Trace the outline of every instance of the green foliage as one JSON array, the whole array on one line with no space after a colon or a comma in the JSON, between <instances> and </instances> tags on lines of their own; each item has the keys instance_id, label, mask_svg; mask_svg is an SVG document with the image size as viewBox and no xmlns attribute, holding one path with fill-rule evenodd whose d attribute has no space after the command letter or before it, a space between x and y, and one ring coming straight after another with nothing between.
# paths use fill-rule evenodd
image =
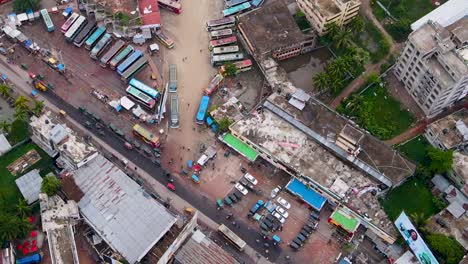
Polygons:
<instances>
[{"instance_id":1,"label":"green foliage","mask_svg":"<svg viewBox=\"0 0 468 264\"><path fill-rule=\"evenodd\" d=\"M427 151L430 161L429 168L431 172L441 174L446 172L452 169L453 159L453 151L451 150L445 151L437 149L431 146L429 146Z\"/></svg>"},{"instance_id":2,"label":"green foliage","mask_svg":"<svg viewBox=\"0 0 468 264\"><path fill-rule=\"evenodd\" d=\"M217 105L212 105L209 109L209 111L207 112L211 113L211 112L216 110L218 107Z\"/></svg>"},{"instance_id":3,"label":"green foliage","mask_svg":"<svg viewBox=\"0 0 468 264\"><path fill-rule=\"evenodd\" d=\"M427 223L428 219L429 218L425 216L424 213L420 212L413 212L413 213L409 215L414 225L418 228L424 228Z\"/></svg>"},{"instance_id":4,"label":"green foliage","mask_svg":"<svg viewBox=\"0 0 468 264\"><path fill-rule=\"evenodd\" d=\"M27 97L19 95L15 100L14 105L14 106L16 110L22 110L29 111L29 99Z\"/></svg>"},{"instance_id":5,"label":"green foliage","mask_svg":"<svg viewBox=\"0 0 468 264\"><path fill-rule=\"evenodd\" d=\"M303 31L307 31L311 29L311 26L305 15L302 11L298 10L300 11L295 12L297 13L293 15L293 17L296 23L302 32Z\"/></svg>"},{"instance_id":6,"label":"green foliage","mask_svg":"<svg viewBox=\"0 0 468 264\"><path fill-rule=\"evenodd\" d=\"M117 12L114 16L115 19L120 21L124 26L128 26L129 23L131 18L130 17L128 14L121 12Z\"/></svg>"},{"instance_id":7,"label":"green foliage","mask_svg":"<svg viewBox=\"0 0 468 264\"><path fill-rule=\"evenodd\" d=\"M410 24L411 26L411 21L407 19L402 19L398 21L391 24L389 24L385 25L385 28L390 35L397 41L400 42L405 40L411 31Z\"/></svg>"},{"instance_id":8,"label":"green foliage","mask_svg":"<svg viewBox=\"0 0 468 264\"><path fill-rule=\"evenodd\" d=\"M9 140L12 145L13 145L24 140L29 137L28 124L27 122L22 119L17 119L11 124L11 128Z\"/></svg>"},{"instance_id":9,"label":"green foliage","mask_svg":"<svg viewBox=\"0 0 468 264\"><path fill-rule=\"evenodd\" d=\"M224 76L232 77L236 75L237 73L237 68L234 63L229 62L225 64L224 65Z\"/></svg>"},{"instance_id":10,"label":"green foliage","mask_svg":"<svg viewBox=\"0 0 468 264\"><path fill-rule=\"evenodd\" d=\"M380 82L379 76L378 74L374 72L371 72L365 76L365 84L368 85L373 84L379 82Z\"/></svg>"},{"instance_id":11,"label":"green foliage","mask_svg":"<svg viewBox=\"0 0 468 264\"><path fill-rule=\"evenodd\" d=\"M6 121L1 121L0 124L0 132L2 132L9 133L11 126L11 124Z\"/></svg>"},{"instance_id":12,"label":"green foliage","mask_svg":"<svg viewBox=\"0 0 468 264\"><path fill-rule=\"evenodd\" d=\"M227 132L229 130L229 126L233 123L233 121L226 117L224 117L218 122L219 124L219 132L222 133Z\"/></svg>"},{"instance_id":13,"label":"green foliage","mask_svg":"<svg viewBox=\"0 0 468 264\"><path fill-rule=\"evenodd\" d=\"M446 208L447 206L447 205L441 198L437 197L433 197L433 202L438 211L440 211Z\"/></svg>"},{"instance_id":14,"label":"green foliage","mask_svg":"<svg viewBox=\"0 0 468 264\"><path fill-rule=\"evenodd\" d=\"M20 198L16 206L16 211L19 216L23 218L29 216L32 210L32 209L28 204L26 200L24 198Z\"/></svg>"},{"instance_id":15,"label":"green foliage","mask_svg":"<svg viewBox=\"0 0 468 264\"><path fill-rule=\"evenodd\" d=\"M386 62L385 62L381 64L380 67L380 74L382 74L391 66Z\"/></svg>"},{"instance_id":16,"label":"green foliage","mask_svg":"<svg viewBox=\"0 0 468 264\"><path fill-rule=\"evenodd\" d=\"M34 101L34 106L31 111L34 115L39 116L41 115L45 106L44 102L42 101Z\"/></svg>"},{"instance_id":17,"label":"green foliage","mask_svg":"<svg viewBox=\"0 0 468 264\"><path fill-rule=\"evenodd\" d=\"M25 12L29 9L33 9L31 10L36 11L40 8L40 0L15 0L13 3L13 10L18 13Z\"/></svg>"},{"instance_id":18,"label":"green foliage","mask_svg":"<svg viewBox=\"0 0 468 264\"><path fill-rule=\"evenodd\" d=\"M0 96L4 97L5 98L9 98L11 95L11 88L9 86L2 84L0 86Z\"/></svg>"},{"instance_id":19,"label":"green foliage","mask_svg":"<svg viewBox=\"0 0 468 264\"><path fill-rule=\"evenodd\" d=\"M431 249L432 249L436 256L443 260L444 263L449 264L458 264L462 259L464 255L464 249L462 245L457 241L453 238L440 233L433 233L426 236L425 240Z\"/></svg>"},{"instance_id":20,"label":"green foliage","mask_svg":"<svg viewBox=\"0 0 468 264\"><path fill-rule=\"evenodd\" d=\"M363 17L359 15L354 18L353 19L346 27L347 27L354 33L358 33L365 29L366 23L363 18Z\"/></svg>"},{"instance_id":21,"label":"green foliage","mask_svg":"<svg viewBox=\"0 0 468 264\"><path fill-rule=\"evenodd\" d=\"M398 146L397 149L401 152L408 158L417 163L421 165L428 164L429 160L429 158L427 152L427 147L431 145L429 143L424 136L418 136L409 141L404 144Z\"/></svg>"},{"instance_id":22,"label":"green foliage","mask_svg":"<svg viewBox=\"0 0 468 264\"><path fill-rule=\"evenodd\" d=\"M59 179L54 176L47 176L43 178L43 180L41 188L41 192L45 193L49 196L53 196L54 195L59 191L61 184L59 180Z\"/></svg>"}]
</instances>

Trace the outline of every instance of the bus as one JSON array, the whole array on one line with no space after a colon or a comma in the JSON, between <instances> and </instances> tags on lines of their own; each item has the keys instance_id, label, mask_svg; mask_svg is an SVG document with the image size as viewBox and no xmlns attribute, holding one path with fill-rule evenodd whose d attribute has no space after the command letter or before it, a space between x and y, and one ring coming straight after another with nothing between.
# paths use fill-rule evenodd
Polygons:
<instances>
[{"instance_id":1,"label":"bus","mask_svg":"<svg viewBox=\"0 0 468 264\"><path fill-rule=\"evenodd\" d=\"M80 15L77 13L72 13L72 14L66 21L62 26L61 29L62 33L65 34L75 21Z\"/></svg>"},{"instance_id":2,"label":"bus","mask_svg":"<svg viewBox=\"0 0 468 264\"><path fill-rule=\"evenodd\" d=\"M196 118L196 123L201 125L202 124L203 124L205 119L207 110L208 110L208 106L210 99L208 96L203 96L200 103L197 113Z\"/></svg>"},{"instance_id":3,"label":"bus","mask_svg":"<svg viewBox=\"0 0 468 264\"><path fill-rule=\"evenodd\" d=\"M171 94L171 105L170 103L171 114L170 127L173 128L178 128L179 126L179 118L178 99L178 95L176 94Z\"/></svg>"},{"instance_id":4,"label":"bus","mask_svg":"<svg viewBox=\"0 0 468 264\"><path fill-rule=\"evenodd\" d=\"M159 41L166 47L170 49L174 47L174 43L172 39L171 39L160 30L159 29L156 33L156 36Z\"/></svg>"},{"instance_id":5,"label":"bus","mask_svg":"<svg viewBox=\"0 0 468 264\"><path fill-rule=\"evenodd\" d=\"M153 109L156 103L156 101L150 97L145 94L134 87L130 86L128 86L126 90L127 94L134 98L138 101L146 108L151 109L149 110Z\"/></svg>"},{"instance_id":6,"label":"bus","mask_svg":"<svg viewBox=\"0 0 468 264\"><path fill-rule=\"evenodd\" d=\"M258 8L264 1L265 0L253 0L249 2L251 3L251 4L254 8Z\"/></svg>"},{"instance_id":7,"label":"bus","mask_svg":"<svg viewBox=\"0 0 468 264\"><path fill-rule=\"evenodd\" d=\"M47 10L48 9L43 9L39 11L43 19L48 32L50 32L54 31L54 26L52 21Z\"/></svg>"},{"instance_id":8,"label":"bus","mask_svg":"<svg viewBox=\"0 0 468 264\"><path fill-rule=\"evenodd\" d=\"M214 55L216 55L230 53L234 53L240 51L239 46L235 45L236 46L232 46L218 47L214 48L212 52L213 52Z\"/></svg>"},{"instance_id":9,"label":"bus","mask_svg":"<svg viewBox=\"0 0 468 264\"><path fill-rule=\"evenodd\" d=\"M207 29L208 31L224 29L225 28L230 28L235 26L236 19L233 17L224 17L226 18L216 19L210 20L206 22Z\"/></svg>"},{"instance_id":10,"label":"bus","mask_svg":"<svg viewBox=\"0 0 468 264\"><path fill-rule=\"evenodd\" d=\"M65 37L67 41L72 42L77 35L78 35L81 30L86 24L86 18L83 16L79 16L79 17L73 24L65 34Z\"/></svg>"},{"instance_id":11,"label":"bus","mask_svg":"<svg viewBox=\"0 0 468 264\"><path fill-rule=\"evenodd\" d=\"M230 8L237 5L250 1L248 0L226 0L225 2L225 6L228 8Z\"/></svg>"},{"instance_id":12,"label":"bus","mask_svg":"<svg viewBox=\"0 0 468 264\"><path fill-rule=\"evenodd\" d=\"M154 89L147 85L135 78L132 78L128 84L143 92L152 98L156 100L159 96L159 92L155 89Z\"/></svg>"},{"instance_id":13,"label":"bus","mask_svg":"<svg viewBox=\"0 0 468 264\"><path fill-rule=\"evenodd\" d=\"M169 92L176 92L177 90L177 69L175 64L170 64L169 67Z\"/></svg>"},{"instance_id":14,"label":"bus","mask_svg":"<svg viewBox=\"0 0 468 264\"><path fill-rule=\"evenodd\" d=\"M109 63L114 56L121 50L123 49L125 45L125 41L121 40L118 40L103 56L100 61L100 65L105 68Z\"/></svg>"},{"instance_id":15,"label":"bus","mask_svg":"<svg viewBox=\"0 0 468 264\"><path fill-rule=\"evenodd\" d=\"M121 76L121 80L126 83L127 83L132 76L133 76L140 70L148 63L148 60L144 57L140 57L136 62L131 65L128 69L123 72Z\"/></svg>"},{"instance_id":16,"label":"bus","mask_svg":"<svg viewBox=\"0 0 468 264\"><path fill-rule=\"evenodd\" d=\"M210 95L218 88L220 83L221 83L224 78L222 74L217 74L210 82L208 86L205 90L204 92L206 95Z\"/></svg>"},{"instance_id":17,"label":"bus","mask_svg":"<svg viewBox=\"0 0 468 264\"><path fill-rule=\"evenodd\" d=\"M228 242L229 242L240 251L243 251L246 245L246 242L244 241L233 232L227 227L223 224L221 224L218 228L218 233L219 231Z\"/></svg>"},{"instance_id":18,"label":"bus","mask_svg":"<svg viewBox=\"0 0 468 264\"><path fill-rule=\"evenodd\" d=\"M237 38L236 36L232 36L227 38L216 40L214 40L210 41L209 45L209 49L211 50L216 47L232 44L237 42Z\"/></svg>"},{"instance_id":19,"label":"bus","mask_svg":"<svg viewBox=\"0 0 468 264\"><path fill-rule=\"evenodd\" d=\"M233 30L231 29L222 29L224 30L211 31L210 34L210 38L211 40L215 40L225 38L230 36L233 35Z\"/></svg>"},{"instance_id":20,"label":"bus","mask_svg":"<svg viewBox=\"0 0 468 264\"><path fill-rule=\"evenodd\" d=\"M212 65L215 66L219 66L227 62L232 62L242 60L244 59L244 54L242 53L230 53L232 54L214 55L212 56L211 61Z\"/></svg>"},{"instance_id":21,"label":"bus","mask_svg":"<svg viewBox=\"0 0 468 264\"><path fill-rule=\"evenodd\" d=\"M234 6L230 8L226 9L221 12L223 12L223 16L225 17L234 15L247 10L251 8L251 4L248 2L246 2L239 5Z\"/></svg>"},{"instance_id":22,"label":"bus","mask_svg":"<svg viewBox=\"0 0 468 264\"><path fill-rule=\"evenodd\" d=\"M252 69L252 61L249 59L241 61L232 63L236 66L237 70L237 72L242 72L247 71ZM225 65L223 65L222 67L221 65L220 73L223 74L224 74L225 70Z\"/></svg>"},{"instance_id":23,"label":"bus","mask_svg":"<svg viewBox=\"0 0 468 264\"><path fill-rule=\"evenodd\" d=\"M182 10L182 7L180 3L176 1L172 0L158 0L158 5L162 8L168 9L169 10L177 14L180 14Z\"/></svg>"},{"instance_id":24,"label":"bus","mask_svg":"<svg viewBox=\"0 0 468 264\"><path fill-rule=\"evenodd\" d=\"M124 71L125 71L135 62L140 58L143 57L143 53L141 51L137 50L136 50L120 64L118 65L117 70L118 74L121 75L122 75Z\"/></svg>"},{"instance_id":25,"label":"bus","mask_svg":"<svg viewBox=\"0 0 468 264\"><path fill-rule=\"evenodd\" d=\"M107 33L97 42L97 43L94 47L90 52L90 57L95 60L97 60L99 55L101 54L110 43L112 39L111 36L111 34Z\"/></svg>"},{"instance_id":26,"label":"bus","mask_svg":"<svg viewBox=\"0 0 468 264\"><path fill-rule=\"evenodd\" d=\"M128 45L128 46L115 56L110 62L110 68L113 70L115 70L118 64L122 61L130 54L134 51L134 48L130 45Z\"/></svg>"},{"instance_id":27,"label":"bus","mask_svg":"<svg viewBox=\"0 0 468 264\"><path fill-rule=\"evenodd\" d=\"M74 39L74 45L78 47L81 47L90 34L92 34L92 33L96 26L96 22L94 16L92 16L88 18L88 22L87 23Z\"/></svg>"},{"instance_id":28,"label":"bus","mask_svg":"<svg viewBox=\"0 0 468 264\"><path fill-rule=\"evenodd\" d=\"M159 138L155 135L149 131L138 124L135 124L133 127L133 134L141 139L146 143L150 145L154 148L158 148L160 144L159 142Z\"/></svg>"},{"instance_id":29,"label":"bus","mask_svg":"<svg viewBox=\"0 0 468 264\"><path fill-rule=\"evenodd\" d=\"M90 50L91 50L93 46L97 43L98 39L106 33L106 31L105 26L101 26L96 29L86 41L85 44L85 49Z\"/></svg>"}]
</instances>

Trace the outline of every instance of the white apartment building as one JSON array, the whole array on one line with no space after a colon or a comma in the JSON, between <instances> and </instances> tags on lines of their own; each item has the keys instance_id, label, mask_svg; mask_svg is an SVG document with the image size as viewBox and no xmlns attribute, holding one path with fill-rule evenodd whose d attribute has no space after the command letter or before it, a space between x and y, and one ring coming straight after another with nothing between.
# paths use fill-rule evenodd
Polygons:
<instances>
[{"instance_id":1,"label":"white apartment building","mask_svg":"<svg viewBox=\"0 0 468 264\"><path fill-rule=\"evenodd\" d=\"M432 117L443 111L444 108L449 107L459 100L463 99L468 94L468 50L466 46L468 39L468 18L464 17L447 27L443 27L436 22L430 21L409 35L404 49L397 61L394 68L394 72L398 80L404 83L405 88L428 117Z\"/></svg>"},{"instance_id":2,"label":"white apartment building","mask_svg":"<svg viewBox=\"0 0 468 264\"><path fill-rule=\"evenodd\" d=\"M326 34L327 26L328 24L335 23L340 27L349 23L358 13L361 2L358 0L297 0L297 4L301 10L306 16L311 25L321 36Z\"/></svg>"}]
</instances>

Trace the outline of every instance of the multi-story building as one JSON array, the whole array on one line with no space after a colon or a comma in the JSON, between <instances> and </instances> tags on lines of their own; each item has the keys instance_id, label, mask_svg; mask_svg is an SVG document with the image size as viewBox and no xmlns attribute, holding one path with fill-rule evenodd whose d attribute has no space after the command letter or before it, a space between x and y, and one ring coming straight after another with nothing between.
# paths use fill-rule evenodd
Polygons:
<instances>
[{"instance_id":1,"label":"multi-story building","mask_svg":"<svg viewBox=\"0 0 468 264\"><path fill-rule=\"evenodd\" d=\"M428 126L424 135L430 143L430 144L439 149L446 150L453 150L468 153L468 110L463 109L436 121L432 123Z\"/></svg>"},{"instance_id":2,"label":"multi-story building","mask_svg":"<svg viewBox=\"0 0 468 264\"><path fill-rule=\"evenodd\" d=\"M466 28L468 28L468 18L464 17L446 28L436 22L430 21L409 35L406 45L394 68L394 72L398 80L404 83L404 87L427 116L432 117L443 111L444 108L449 107L459 100L463 99L468 94L468 49L464 48L468 40L468 34L466 34Z\"/></svg>"},{"instance_id":3,"label":"multi-story building","mask_svg":"<svg viewBox=\"0 0 468 264\"><path fill-rule=\"evenodd\" d=\"M306 17L312 26L321 36L327 33L327 25L334 23L341 27L349 23L358 13L361 2L358 0L297 0L298 5L301 10L306 16Z\"/></svg>"}]
</instances>

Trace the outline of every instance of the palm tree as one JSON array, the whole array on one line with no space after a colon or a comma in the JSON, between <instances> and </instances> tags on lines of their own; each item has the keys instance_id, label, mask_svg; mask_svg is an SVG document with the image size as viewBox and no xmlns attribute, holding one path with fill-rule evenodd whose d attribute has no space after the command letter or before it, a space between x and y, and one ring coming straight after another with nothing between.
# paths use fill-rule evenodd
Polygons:
<instances>
[{"instance_id":1,"label":"palm tree","mask_svg":"<svg viewBox=\"0 0 468 264\"><path fill-rule=\"evenodd\" d=\"M369 52L359 47L351 48L347 55L351 56L356 62L361 64L362 65L366 64L370 59L370 57Z\"/></svg>"},{"instance_id":2,"label":"palm tree","mask_svg":"<svg viewBox=\"0 0 468 264\"><path fill-rule=\"evenodd\" d=\"M32 209L31 208L28 204L26 200L24 198L20 198L17 205L16 206L16 210L19 216L23 218L30 214Z\"/></svg>"},{"instance_id":3,"label":"palm tree","mask_svg":"<svg viewBox=\"0 0 468 264\"><path fill-rule=\"evenodd\" d=\"M329 77L326 72L320 72L313 77L313 81L315 88L319 91L323 91L329 89Z\"/></svg>"},{"instance_id":4,"label":"palm tree","mask_svg":"<svg viewBox=\"0 0 468 264\"><path fill-rule=\"evenodd\" d=\"M17 109L16 110L14 116L16 119L25 121L26 120L28 116L28 112L26 110L19 108Z\"/></svg>"},{"instance_id":5,"label":"palm tree","mask_svg":"<svg viewBox=\"0 0 468 264\"><path fill-rule=\"evenodd\" d=\"M0 124L0 131L2 131L6 133L8 133L11 126L11 124L6 121L1 121Z\"/></svg>"},{"instance_id":6,"label":"palm tree","mask_svg":"<svg viewBox=\"0 0 468 264\"><path fill-rule=\"evenodd\" d=\"M17 218L17 222L19 229L18 237L23 238L28 236L32 230L33 229L32 225L27 217L22 217L24 218Z\"/></svg>"},{"instance_id":7,"label":"palm tree","mask_svg":"<svg viewBox=\"0 0 468 264\"><path fill-rule=\"evenodd\" d=\"M11 94L11 91L9 86L3 84L1 85L0 86L0 95L5 98L9 98Z\"/></svg>"},{"instance_id":8,"label":"palm tree","mask_svg":"<svg viewBox=\"0 0 468 264\"><path fill-rule=\"evenodd\" d=\"M334 44L336 48L348 48L352 46L353 44L352 40L351 39L351 35L350 31L346 30L340 30L338 34L337 33L333 39Z\"/></svg>"},{"instance_id":9,"label":"palm tree","mask_svg":"<svg viewBox=\"0 0 468 264\"><path fill-rule=\"evenodd\" d=\"M363 30L365 26L365 22L361 16L359 15L360 16L356 16L348 25L349 29L354 33L357 33Z\"/></svg>"},{"instance_id":10,"label":"palm tree","mask_svg":"<svg viewBox=\"0 0 468 264\"><path fill-rule=\"evenodd\" d=\"M417 212L410 214L410 217L413 222L416 226L417 228L421 228L425 227L426 224L428 220L424 214L425 213L415 213Z\"/></svg>"},{"instance_id":11,"label":"palm tree","mask_svg":"<svg viewBox=\"0 0 468 264\"><path fill-rule=\"evenodd\" d=\"M341 78L333 78L331 79L330 80L330 85L331 91L333 95L338 95L342 88L342 82Z\"/></svg>"},{"instance_id":12,"label":"palm tree","mask_svg":"<svg viewBox=\"0 0 468 264\"><path fill-rule=\"evenodd\" d=\"M32 110L33 114L37 116L41 115L41 114L43 110L45 105L43 101L34 101L34 106Z\"/></svg>"},{"instance_id":13,"label":"palm tree","mask_svg":"<svg viewBox=\"0 0 468 264\"><path fill-rule=\"evenodd\" d=\"M326 36L327 36L332 40L334 40L335 36L341 31L339 26L335 23L337 22L332 22L334 23L327 24L326 27Z\"/></svg>"},{"instance_id":14,"label":"palm tree","mask_svg":"<svg viewBox=\"0 0 468 264\"><path fill-rule=\"evenodd\" d=\"M18 96L15 101L14 103L14 107L17 109L29 110L29 99L24 96Z\"/></svg>"},{"instance_id":15,"label":"palm tree","mask_svg":"<svg viewBox=\"0 0 468 264\"><path fill-rule=\"evenodd\" d=\"M17 222L18 219L17 216L10 214L9 214L4 213L0 214L0 241L10 241L16 239L19 233L20 233L20 229Z\"/></svg>"}]
</instances>

